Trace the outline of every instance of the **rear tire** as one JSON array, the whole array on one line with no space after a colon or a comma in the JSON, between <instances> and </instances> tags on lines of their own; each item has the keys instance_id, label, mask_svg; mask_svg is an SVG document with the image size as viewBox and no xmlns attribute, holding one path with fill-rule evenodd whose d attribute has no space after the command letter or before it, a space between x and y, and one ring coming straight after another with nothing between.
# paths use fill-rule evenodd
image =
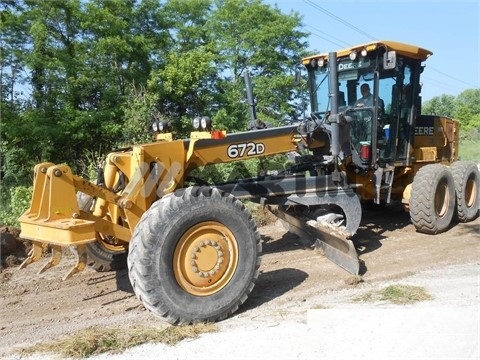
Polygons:
<instances>
[{"instance_id":1,"label":"rear tire","mask_svg":"<svg viewBox=\"0 0 480 360\"><path fill-rule=\"evenodd\" d=\"M121 270L127 268L127 244L122 245L118 245L111 241L108 241L108 238L103 238L102 234L97 233L97 241L87 244L87 265L98 272L104 272ZM79 209L90 213L94 201L93 197L85 194L81 192L77 192L77 200Z\"/></svg>"},{"instance_id":2,"label":"rear tire","mask_svg":"<svg viewBox=\"0 0 480 360\"><path fill-rule=\"evenodd\" d=\"M87 262L88 266L99 272L117 271L127 268L127 257L128 253L125 246L115 246L115 249L110 249L105 246L112 246L105 244L97 240L96 242L88 243L87 246Z\"/></svg>"},{"instance_id":3,"label":"rear tire","mask_svg":"<svg viewBox=\"0 0 480 360\"><path fill-rule=\"evenodd\" d=\"M132 286L137 296L149 310L173 324L219 321L234 313L245 301L252 290L259 273L261 250L260 237L254 221L242 203L231 195L210 187L190 187L165 196L156 202L144 214L136 227L130 243L128 259L129 275Z\"/></svg>"},{"instance_id":4,"label":"rear tire","mask_svg":"<svg viewBox=\"0 0 480 360\"><path fill-rule=\"evenodd\" d=\"M418 232L430 234L436 234L446 231L450 226L455 210L455 191L454 180L452 175L448 168L440 164L428 164L419 169L413 180L412 188L409 207L411 220Z\"/></svg>"},{"instance_id":5,"label":"rear tire","mask_svg":"<svg viewBox=\"0 0 480 360\"><path fill-rule=\"evenodd\" d=\"M480 171L475 163L463 161L457 161L452 164L451 169L454 178L457 204L457 218L459 222L468 222L473 220L478 216L480 204Z\"/></svg>"}]
</instances>

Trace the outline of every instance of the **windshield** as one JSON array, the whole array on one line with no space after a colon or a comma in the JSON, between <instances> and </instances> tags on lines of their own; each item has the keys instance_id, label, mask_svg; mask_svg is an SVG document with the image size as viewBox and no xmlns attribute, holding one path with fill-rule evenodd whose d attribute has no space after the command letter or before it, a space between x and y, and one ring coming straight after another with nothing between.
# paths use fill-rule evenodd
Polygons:
<instances>
[{"instance_id":1,"label":"windshield","mask_svg":"<svg viewBox=\"0 0 480 360\"><path fill-rule=\"evenodd\" d=\"M338 88L339 92L338 103L339 107L343 107L347 106L354 107L374 107L373 101L375 76L375 59L365 58L358 60L343 59L338 62ZM328 72L326 66L311 72L311 102L312 111L322 113L327 111L331 108L328 85ZM395 83L395 79L391 77L380 77L379 85L377 90L379 97L383 100L382 109L384 112L391 108L391 103L392 87ZM368 89L368 92L362 92L362 89Z\"/></svg>"},{"instance_id":2,"label":"windshield","mask_svg":"<svg viewBox=\"0 0 480 360\"><path fill-rule=\"evenodd\" d=\"M409 124L414 113L410 114L414 97L411 86L414 82L413 77L415 63L400 56L397 57L397 68L384 70L381 66L377 66L376 54L372 54L370 58L368 57L352 60L346 58L338 60L338 112L347 112L354 119L360 118L365 119L374 117L375 121L364 121L362 129L357 129L352 125L354 132L351 136L352 145L357 149L361 148L361 143L376 141L375 147L379 152L379 157L386 160L393 159L398 160L405 159L407 155L406 145L409 134ZM318 114L324 114L331 111L331 107L328 85L328 71L326 66L310 69L309 76L311 111ZM390 133L398 137L398 142L390 141ZM369 129L365 129L365 124L372 125ZM373 130L378 131L377 135L373 134ZM389 134L388 139L383 135Z\"/></svg>"}]
</instances>

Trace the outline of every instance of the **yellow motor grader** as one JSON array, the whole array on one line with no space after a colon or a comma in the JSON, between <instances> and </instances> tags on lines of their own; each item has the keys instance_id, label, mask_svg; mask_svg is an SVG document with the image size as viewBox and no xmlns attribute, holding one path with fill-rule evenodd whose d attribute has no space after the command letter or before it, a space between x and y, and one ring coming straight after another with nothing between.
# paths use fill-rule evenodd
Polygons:
<instances>
[{"instance_id":1,"label":"yellow motor grader","mask_svg":"<svg viewBox=\"0 0 480 360\"><path fill-rule=\"evenodd\" d=\"M262 246L255 222L241 200L249 199L269 207L273 213L288 223L291 231L314 241L332 261L354 274L359 273L359 260L351 238L359 227L363 204L387 204L394 201L403 203L418 231L433 234L448 230L454 217L462 223L478 217L480 198L480 175L475 164L458 160L459 123L455 120L435 115L421 115L420 78L424 62L432 53L420 47L392 41L377 41L334 52L312 56L301 60L307 71L311 114L298 123L279 127L266 127L252 115L253 125L250 131L229 134L214 129L208 116L194 118L195 130L189 139L173 139L167 123L155 120L156 141L110 152L95 184L74 174L66 164L41 163L35 166L33 196L30 208L20 217L21 236L34 242L32 251L20 268L40 259L46 244L52 249L52 257L39 272L59 263L63 246L70 246L78 255L77 262L65 279L89 265L99 271L117 270L128 265L129 278L137 296L147 309L174 324L221 320L234 313L250 294L259 274ZM281 171L271 172L259 171L258 176L221 183L207 183L192 175L197 170L209 165L266 157L274 154L287 154L292 162ZM246 76L250 106L254 109L250 81ZM360 87L366 83L372 92L360 94Z\"/></svg>"}]
</instances>

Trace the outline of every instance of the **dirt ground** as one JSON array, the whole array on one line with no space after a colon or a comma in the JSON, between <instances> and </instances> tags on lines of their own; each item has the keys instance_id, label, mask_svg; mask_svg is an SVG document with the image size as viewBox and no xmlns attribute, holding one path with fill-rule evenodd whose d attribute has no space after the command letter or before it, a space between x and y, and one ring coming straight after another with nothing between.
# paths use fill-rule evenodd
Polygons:
<instances>
[{"instance_id":1,"label":"dirt ground","mask_svg":"<svg viewBox=\"0 0 480 360\"><path fill-rule=\"evenodd\" d=\"M362 283L352 282L352 276L323 257L320 253L305 246L296 236L286 232L279 222L259 228L263 241L263 254L260 277L250 297L237 313L230 318L220 323L221 329L242 327L247 330L254 328L263 332L268 331L275 337L275 327L283 322L305 323L307 310L329 307L324 301L326 295L339 294L351 288L364 289L389 281L399 281L424 271L429 271L440 278L445 274L445 269L452 265L475 264L474 269L479 269L480 257L480 219L466 224L457 224L445 233L433 236L417 233L411 223L408 215L401 208L393 207L377 212L364 212L360 228L353 239L362 262ZM62 277L73 264L73 257L66 255L59 265L41 274L36 274L47 260L46 258L18 271L15 258L2 257L2 269L0 273L0 358L15 358L13 350L42 341L58 338L95 325L108 326L146 325L151 326L168 326L162 320L157 318L143 308L133 293L126 271L99 273L88 269L63 282ZM2 241L2 250L5 255L8 243ZM26 251L21 248L16 251Z\"/></svg>"}]
</instances>

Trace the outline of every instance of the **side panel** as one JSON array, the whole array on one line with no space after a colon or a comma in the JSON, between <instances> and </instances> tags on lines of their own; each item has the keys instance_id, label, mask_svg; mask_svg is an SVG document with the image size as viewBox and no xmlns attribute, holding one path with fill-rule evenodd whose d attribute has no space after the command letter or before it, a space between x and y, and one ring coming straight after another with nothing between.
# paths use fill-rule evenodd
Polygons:
<instances>
[{"instance_id":1,"label":"side panel","mask_svg":"<svg viewBox=\"0 0 480 360\"><path fill-rule=\"evenodd\" d=\"M455 161L458 157L458 148L459 124L457 120L438 116L427 116L423 115L417 117L414 128L414 162L434 162L438 161L447 163Z\"/></svg>"},{"instance_id":2,"label":"side panel","mask_svg":"<svg viewBox=\"0 0 480 360\"><path fill-rule=\"evenodd\" d=\"M225 138L216 140L214 139L201 139L196 142L192 156L188 161L187 168L191 168L211 164L223 163L276 154L292 151L296 151L298 142L296 126L286 126L284 127L273 128L228 134Z\"/></svg>"}]
</instances>

